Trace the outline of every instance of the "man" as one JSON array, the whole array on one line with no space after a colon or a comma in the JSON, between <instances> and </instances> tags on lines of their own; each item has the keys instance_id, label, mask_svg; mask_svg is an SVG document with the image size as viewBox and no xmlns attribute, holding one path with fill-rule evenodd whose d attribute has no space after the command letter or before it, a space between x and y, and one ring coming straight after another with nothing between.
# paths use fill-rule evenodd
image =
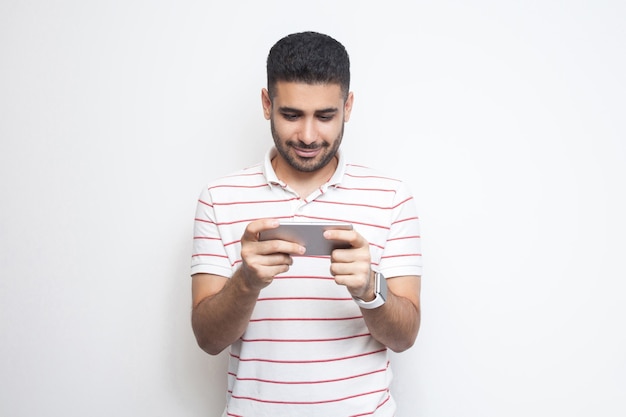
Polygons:
<instances>
[{"instance_id":1,"label":"man","mask_svg":"<svg viewBox=\"0 0 626 417\"><path fill-rule=\"evenodd\" d=\"M389 390L392 375L386 349L400 352L414 345L420 323L421 253L419 227L414 201L403 183L365 167L348 163L339 148L355 99L349 89L349 57L344 47L331 37L313 32L291 34L272 46L267 61L268 84L261 94L264 116L270 123L275 146L267 154L263 163L212 182L201 192L196 215L192 267L193 329L200 347L213 356L230 346L226 416L394 416L397 408ZM259 240L260 232L278 227L280 221L340 221L352 223L353 230L326 230L325 238L349 243L349 249L335 249L330 256L307 256L306 248L285 240Z\"/></svg>"}]
</instances>

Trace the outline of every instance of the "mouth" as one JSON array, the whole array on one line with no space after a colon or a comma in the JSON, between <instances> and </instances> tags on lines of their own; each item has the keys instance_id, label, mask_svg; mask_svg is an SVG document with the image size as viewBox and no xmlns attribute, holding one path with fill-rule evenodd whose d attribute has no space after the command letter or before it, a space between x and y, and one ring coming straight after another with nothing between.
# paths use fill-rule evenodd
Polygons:
<instances>
[{"instance_id":1,"label":"mouth","mask_svg":"<svg viewBox=\"0 0 626 417\"><path fill-rule=\"evenodd\" d=\"M316 157L321 151L322 149L321 147L309 148L296 147L294 146L293 148L295 153L301 158L307 158L307 159Z\"/></svg>"}]
</instances>

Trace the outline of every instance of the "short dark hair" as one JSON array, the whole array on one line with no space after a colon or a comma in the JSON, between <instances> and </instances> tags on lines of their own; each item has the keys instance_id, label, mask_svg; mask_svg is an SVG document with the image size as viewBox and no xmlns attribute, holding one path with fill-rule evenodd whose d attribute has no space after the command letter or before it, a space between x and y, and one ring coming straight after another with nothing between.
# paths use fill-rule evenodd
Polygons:
<instances>
[{"instance_id":1,"label":"short dark hair","mask_svg":"<svg viewBox=\"0 0 626 417\"><path fill-rule=\"evenodd\" d=\"M342 44L328 35L310 31L291 34L279 40L270 50L267 60L267 87L271 99L275 96L275 84L280 81L293 82L301 82L309 84L339 84L345 99L348 97L350 80L350 66L348 53Z\"/></svg>"}]
</instances>

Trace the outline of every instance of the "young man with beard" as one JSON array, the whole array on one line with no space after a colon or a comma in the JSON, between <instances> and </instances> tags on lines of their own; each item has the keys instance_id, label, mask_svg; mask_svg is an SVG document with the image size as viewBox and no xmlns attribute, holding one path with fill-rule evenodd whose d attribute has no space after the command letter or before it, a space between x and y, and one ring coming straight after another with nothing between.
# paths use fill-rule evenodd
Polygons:
<instances>
[{"instance_id":1,"label":"young man with beard","mask_svg":"<svg viewBox=\"0 0 626 417\"><path fill-rule=\"evenodd\" d=\"M213 356L230 346L226 416L363 416L390 417L396 414L396 405L389 389L392 376L387 349L400 352L413 346L420 324L421 256L419 222L413 198L401 181L385 176L372 169L350 163L340 149L345 124L351 115L354 99L349 89L350 73L348 55L344 47L329 36L310 31L286 36L271 48L267 61L268 85L261 96L265 119L269 120L274 143L262 163L210 183L200 194L195 222L192 268L192 326L200 347ZM349 243L348 249L335 249L330 256L307 256L306 248L287 240L260 240L259 233L277 227L280 221L338 221L352 223L353 230L326 230L325 238Z\"/></svg>"}]
</instances>

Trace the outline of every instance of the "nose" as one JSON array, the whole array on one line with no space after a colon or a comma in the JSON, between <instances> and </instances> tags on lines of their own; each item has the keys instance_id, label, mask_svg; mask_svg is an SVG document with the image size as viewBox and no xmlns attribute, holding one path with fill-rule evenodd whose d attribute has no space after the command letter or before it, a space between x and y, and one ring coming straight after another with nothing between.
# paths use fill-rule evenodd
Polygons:
<instances>
[{"instance_id":1,"label":"nose","mask_svg":"<svg viewBox=\"0 0 626 417\"><path fill-rule=\"evenodd\" d=\"M315 120L312 118L307 118L302 121L302 125L300 130L299 139L301 142L308 145L314 143L317 139L317 130L315 124Z\"/></svg>"}]
</instances>

